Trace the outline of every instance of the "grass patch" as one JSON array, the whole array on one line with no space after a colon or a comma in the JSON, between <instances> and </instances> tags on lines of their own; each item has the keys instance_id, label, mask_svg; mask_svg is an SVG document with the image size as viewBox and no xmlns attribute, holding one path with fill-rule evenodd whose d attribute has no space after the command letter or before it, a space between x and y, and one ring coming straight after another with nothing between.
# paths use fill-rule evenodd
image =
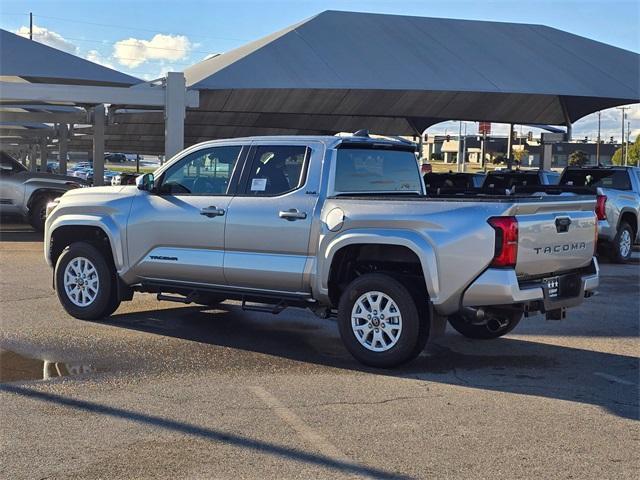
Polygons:
<instances>
[{"instance_id":1,"label":"grass patch","mask_svg":"<svg viewBox=\"0 0 640 480\"><path fill-rule=\"evenodd\" d=\"M136 169L135 165L131 166L127 165L115 164L109 164L105 165L105 169L122 172L132 173L136 173ZM159 166L157 167L140 167L139 172L140 174L151 173L155 171Z\"/></svg>"}]
</instances>

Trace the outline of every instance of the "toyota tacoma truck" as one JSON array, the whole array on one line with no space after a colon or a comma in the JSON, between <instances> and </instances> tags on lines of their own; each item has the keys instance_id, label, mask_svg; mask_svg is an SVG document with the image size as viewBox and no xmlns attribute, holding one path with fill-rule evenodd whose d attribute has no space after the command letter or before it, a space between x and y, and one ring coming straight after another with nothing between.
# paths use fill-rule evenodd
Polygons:
<instances>
[{"instance_id":1,"label":"toyota tacoma truck","mask_svg":"<svg viewBox=\"0 0 640 480\"><path fill-rule=\"evenodd\" d=\"M566 185L591 188L598 194L596 211L598 219L599 244L601 252L606 254L613 262L624 263L631 259L633 244L640 244L640 167L609 166L608 167L569 167L565 169L560 180L560 185Z\"/></svg>"},{"instance_id":2,"label":"toyota tacoma truck","mask_svg":"<svg viewBox=\"0 0 640 480\"><path fill-rule=\"evenodd\" d=\"M450 198L427 196L413 144L377 138L361 133L346 137L256 137L206 142L190 147L152 174L141 175L136 186L102 187L70 191L48 206L44 250L47 262L54 268L54 286L61 304L70 315L80 319L102 319L112 314L123 300L130 300L135 292L152 292L161 300L210 305L229 299L239 300L244 309L278 313L286 307L306 307L322 318L336 317L340 335L348 351L363 364L387 368L407 362L421 353L428 339L444 332L447 320L460 334L477 339L497 338L512 330L524 315L541 311L550 319L562 319L567 308L578 305L598 287L598 265L593 255L596 243L595 195L458 195Z\"/></svg>"},{"instance_id":3,"label":"toyota tacoma truck","mask_svg":"<svg viewBox=\"0 0 640 480\"><path fill-rule=\"evenodd\" d=\"M52 200L69 190L83 186L84 182L72 177L42 172L30 172L20 163L6 152L0 150L0 213L20 216L31 224L37 231L42 232L44 228L46 205Z\"/></svg>"}]
</instances>

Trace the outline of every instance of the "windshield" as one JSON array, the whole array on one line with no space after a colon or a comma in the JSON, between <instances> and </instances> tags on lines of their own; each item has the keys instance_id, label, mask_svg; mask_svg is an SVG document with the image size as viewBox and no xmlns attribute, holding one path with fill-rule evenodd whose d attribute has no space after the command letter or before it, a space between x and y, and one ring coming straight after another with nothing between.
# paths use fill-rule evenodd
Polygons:
<instances>
[{"instance_id":1,"label":"windshield","mask_svg":"<svg viewBox=\"0 0 640 480\"><path fill-rule=\"evenodd\" d=\"M538 186L542 184L538 172L491 172L486 178L483 186L493 188L506 189L510 189L514 186L532 186L530 185Z\"/></svg>"},{"instance_id":2,"label":"windshield","mask_svg":"<svg viewBox=\"0 0 640 480\"><path fill-rule=\"evenodd\" d=\"M337 152L336 171L334 188L337 193L422 193L422 182L417 160L415 155L412 151L366 148L340 148Z\"/></svg>"},{"instance_id":3,"label":"windshield","mask_svg":"<svg viewBox=\"0 0 640 480\"><path fill-rule=\"evenodd\" d=\"M0 151L0 166L1 170L6 172L17 173L23 171L27 171L26 167L25 167L20 163L4 151Z\"/></svg>"}]
</instances>

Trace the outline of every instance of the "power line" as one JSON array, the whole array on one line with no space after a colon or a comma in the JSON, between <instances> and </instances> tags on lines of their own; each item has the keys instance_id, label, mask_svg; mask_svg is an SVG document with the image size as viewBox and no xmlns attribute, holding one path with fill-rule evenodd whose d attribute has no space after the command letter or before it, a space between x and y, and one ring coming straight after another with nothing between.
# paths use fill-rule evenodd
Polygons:
<instances>
[{"instance_id":1,"label":"power line","mask_svg":"<svg viewBox=\"0 0 640 480\"><path fill-rule=\"evenodd\" d=\"M59 17L44 15L36 15L37 18L44 18L67 22L112 28L124 30L149 32L157 34L163 34L160 31L151 29L146 29L138 27L122 25L108 24L93 22L82 20ZM190 37L195 38L204 38L217 40L240 41L245 42L250 40L243 38L225 37L215 36L206 36L189 34ZM24 16L28 16L28 13L24 13L20 14L16 13L3 13L0 15ZM187 36L186 34L182 34L178 33L178 34Z\"/></svg>"}]
</instances>

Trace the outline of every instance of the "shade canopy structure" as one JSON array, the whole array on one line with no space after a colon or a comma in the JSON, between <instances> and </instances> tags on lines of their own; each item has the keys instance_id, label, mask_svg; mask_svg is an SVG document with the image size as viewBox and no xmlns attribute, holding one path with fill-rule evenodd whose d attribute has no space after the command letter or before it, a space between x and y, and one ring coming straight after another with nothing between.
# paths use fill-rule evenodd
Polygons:
<instances>
[{"instance_id":1,"label":"shade canopy structure","mask_svg":"<svg viewBox=\"0 0 640 480\"><path fill-rule=\"evenodd\" d=\"M547 26L537 25L332 11L327 11L234 50L203 61L184 70L187 86L200 91L200 107L187 112L184 143L189 144L212 138L267 134L328 134L365 128L375 133L395 135L417 135L433 124L448 120L490 121L505 123L568 125L586 115L603 109L640 101L640 55ZM114 117L120 126L109 130L122 139L129 135L145 135L151 145L154 136L162 134L161 113L119 113Z\"/></svg>"},{"instance_id":2,"label":"shade canopy structure","mask_svg":"<svg viewBox=\"0 0 640 480\"><path fill-rule=\"evenodd\" d=\"M0 29L0 76L5 80L20 81L34 83L48 83L74 85L95 85L128 87L141 82L141 80L131 76L95 63L4 30Z\"/></svg>"},{"instance_id":3,"label":"shade canopy structure","mask_svg":"<svg viewBox=\"0 0 640 480\"><path fill-rule=\"evenodd\" d=\"M31 169L42 168L51 148L58 150L62 172L66 171L66 157L69 149L84 150L94 161L96 183L101 183L105 149L144 152L131 135L124 142L116 143L110 134L105 134L105 126L108 122L105 113L105 105L127 105L159 111L162 116L162 135L154 138L153 151L172 155L184 148L184 122L185 108L198 106L198 92L186 90L184 75L180 72L169 72L164 78L154 82L144 82L131 76L5 31L0 29L0 148L17 151L23 158L27 150ZM34 122L45 122L45 128L33 128ZM35 146L41 151L38 158ZM40 166L35 164L39 157Z\"/></svg>"}]
</instances>

